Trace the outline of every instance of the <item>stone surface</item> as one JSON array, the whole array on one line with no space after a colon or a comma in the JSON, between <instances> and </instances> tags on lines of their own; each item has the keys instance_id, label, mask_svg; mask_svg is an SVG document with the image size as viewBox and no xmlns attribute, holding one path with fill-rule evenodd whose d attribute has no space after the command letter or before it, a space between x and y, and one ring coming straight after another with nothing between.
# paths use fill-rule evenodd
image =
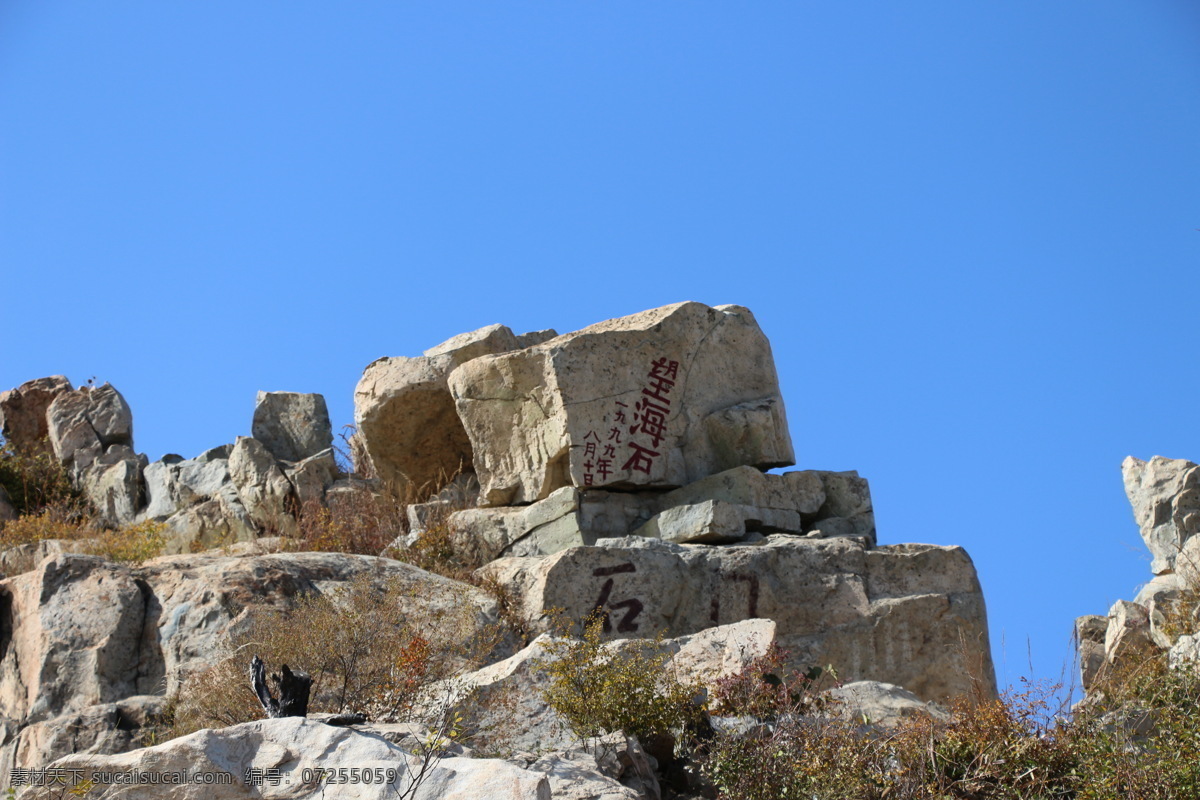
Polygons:
<instances>
[{"instance_id":1,"label":"stone surface","mask_svg":"<svg viewBox=\"0 0 1200 800\"><path fill-rule=\"evenodd\" d=\"M338 480L339 472L333 450L329 448L293 464L283 464L283 473L292 486L297 500L302 508L307 504L321 505L325 503L327 490Z\"/></svg>"},{"instance_id":2,"label":"stone surface","mask_svg":"<svg viewBox=\"0 0 1200 800\"><path fill-rule=\"evenodd\" d=\"M167 699L159 696L137 695L114 702L91 706L79 711L32 724L22 729L0 761L0 771L7 773L13 767L40 769L58 759L73 753L106 755L125 752L143 746L145 734L162 721Z\"/></svg>"},{"instance_id":3,"label":"stone surface","mask_svg":"<svg viewBox=\"0 0 1200 800\"><path fill-rule=\"evenodd\" d=\"M137 690L139 651L146 611L143 592L129 571L93 556L61 555L42 562L37 569L0 582L0 715L22 724L42 720L142 693Z\"/></svg>"},{"instance_id":4,"label":"stone surface","mask_svg":"<svg viewBox=\"0 0 1200 800\"><path fill-rule=\"evenodd\" d=\"M263 443L267 450L280 460L292 462L301 461L331 448L333 440L332 429L325 400L323 395L312 393L274 392L258 392L252 423L252 437Z\"/></svg>"},{"instance_id":5,"label":"stone surface","mask_svg":"<svg viewBox=\"0 0 1200 800\"><path fill-rule=\"evenodd\" d=\"M1085 692L1089 691L1096 679L1100 675L1105 663L1105 641L1108 624L1107 617L1100 615L1088 615L1077 618L1075 625L1075 638L1078 651L1082 686Z\"/></svg>"},{"instance_id":6,"label":"stone surface","mask_svg":"<svg viewBox=\"0 0 1200 800\"><path fill-rule=\"evenodd\" d=\"M1105 660L1111 663L1124 658L1140 658L1153 653L1157 649L1150 635L1149 613L1145 607L1128 601L1118 600L1109 611L1105 639Z\"/></svg>"},{"instance_id":7,"label":"stone surface","mask_svg":"<svg viewBox=\"0 0 1200 800\"><path fill-rule=\"evenodd\" d=\"M46 411L58 395L72 391L72 385L65 376L56 375L26 382L14 389L0 393L0 434L20 451L31 452L43 446L49 435L49 425Z\"/></svg>"},{"instance_id":8,"label":"stone surface","mask_svg":"<svg viewBox=\"0 0 1200 800\"><path fill-rule=\"evenodd\" d=\"M47 410L49 438L55 454L65 465L77 473L88 466L100 455L114 445L133 446L132 412L125 400L111 384L106 383L98 387L85 386L73 391L58 394Z\"/></svg>"},{"instance_id":9,"label":"stone surface","mask_svg":"<svg viewBox=\"0 0 1200 800\"><path fill-rule=\"evenodd\" d=\"M482 502L489 506L516 505L534 502L565 486L676 487L736 466L776 467L793 464L793 454L770 347L749 310L736 306L708 307L698 303L682 303L604 322L515 352L476 358L450 374L449 385L474 452L474 465L482 486Z\"/></svg>"},{"instance_id":10,"label":"stone surface","mask_svg":"<svg viewBox=\"0 0 1200 800\"><path fill-rule=\"evenodd\" d=\"M676 670L682 682L699 682L712 692L717 681L742 671L753 661L767 654L776 637L776 624L773 620L756 618L704 630L698 633L667 641L666 645L675 651L667 668Z\"/></svg>"},{"instance_id":11,"label":"stone surface","mask_svg":"<svg viewBox=\"0 0 1200 800\"><path fill-rule=\"evenodd\" d=\"M902 687L887 683L872 681L856 681L831 690L827 693L839 702L838 714L842 719L884 729L894 729L913 716L929 716L942 721L949 721L950 715L936 704L923 702L915 695Z\"/></svg>"},{"instance_id":12,"label":"stone surface","mask_svg":"<svg viewBox=\"0 0 1200 800\"><path fill-rule=\"evenodd\" d=\"M470 442L459 418L447 382L447 377L456 367L480 356L513 350L518 346L515 335L505 326L495 325L455 337L425 352L424 356L413 358L400 357L379 359L367 367L355 390L355 421L375 473L388 485L400 492L436 491L463 469L471 469L473 456Z\"/></svg>"},{"instance_id":13,"label":"stone surface","mask_svg":"<svg viewBox=\"0 0 1200 800\"><path fill-rule=\"evenodd\" d=\"M298 501L294 488L264 444L251 437L238 437L229 458L229 471L233 485L250 518L265 535L294 535L297 531L296 514L298 510Z\"/></svg>"},{"instance_id":14,"label":"stone surface","mask_svg":"<svg viewBox=\"0 0 1200 800\"><path fill-rule=\"evenodd\" d=\"M715 543L737 541L746 535L746 521L739 507L719 500L708 500L694 504L674 506L659 513L644 526L635 531L634 535L659 539L669 542L684 543L692 542ZM799 529L799 518L797 514L795 527Z\"/></svg>"},{"instance_id":15,"label":"stone surface","mask_svg":"<svg viewBox=\"0 0 1200 800\"><path fill-rule=\"evenodd\" d=\"M1173 570L1176 557L1185 543L1200 527L1200 473L1193 462L1155 456L1148 461L1142 461L1131 456L1122 463L1124 485L1143 539L1153 555L1152 570L1156 575Z\"/></svg>"},{"instance_id":16,"label":"stone surface","mask_svg":"<svg viewBox=\"0 0 1200 800\"><path fill-rule=\"evenodd\" d=\"M78 484L104 523L115 526L133 522L138 515L144 499L143 471L146 457L133 453L131 448L125 445L112 445L78 474Z\"/></svg>"},{"instance_id":17,"label":"stone surface","mask_svg":"<svg viewBox=\"0 0 1200 800\"><path fill-rule=\"evenodd\" d=\"M774 620L780 645L791 650L797 666L834 665L844 680L875 680L902 685L925 700L943 701L971 690L974 675L986 692L995 692L982 593L972 563L962 548L927 545L898 545L869 549L863 541L842 538L810 539L777 534L754 547L679 546L648 539L601 540L595 547L577 547L548 557L504 558L484 567L481 573L495 578L519 600L520 611L540 629L546 629L549 609L562 608L568 619L582 620L598 605L606 610L608 636L622 637L682 636L723 624L759 617Z\"/></svg>"},{"instance_id":18,"label":"stone surface","mask_svg":"<svg viewBox=\"0 0 1200 800\"><path fill-rule=\"evenodd\" d=\"M168 788L149 784L112 785L104 796L118 800L283 800L314 800L331 796L324 782L302 787L304 772L316 769L398 769L402 774L395 783L347 783L339 785L335 796L349 800L382 800L395 797L409 785L407 775L416 765L414 757L380 735L295 717L250 722L217 730L204 730L152 747L116 755L71 755L52 763L60 769L81 769L86 779L100 772L145 772L222 773L230 780L213 785L185 784ZM450 757L436 762L411 800L494 800L551 800L548 777L499 760ZM247 786L244 775L250 770L279 770L280 782L265 781L259 786Z\"/></svg>"}]
</instances>

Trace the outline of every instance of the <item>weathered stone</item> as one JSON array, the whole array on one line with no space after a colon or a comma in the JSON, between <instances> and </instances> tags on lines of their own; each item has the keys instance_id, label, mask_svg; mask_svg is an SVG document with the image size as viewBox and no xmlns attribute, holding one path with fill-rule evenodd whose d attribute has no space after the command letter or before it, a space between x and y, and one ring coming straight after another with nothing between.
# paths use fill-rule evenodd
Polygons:
<instances>
[{"instance_id":1,"label":"weathered stone","mask_svg":"<svg viewBox=\"0 0 1200 800\"><path fill-rule=\"evenodd\" d=\"M329 448L296 463L283 465L283 473L294 488L298 503L302 508L306 505L321 505L325 503L326 492L338 479L339 472L333 450Z\"/></svg>"},{"instance_id":2,"label":"weathered stone","mask_svg":"<svg viewBox=\"0 0 1200 800\"><path fill-rule=\"evenodd\" d=\"M298 503L294 489L272 455L262 443L251 437L238 437L229 458L229 472L238 495L254 523L267 535L292 535L297 531L296 515Z\"/></svg>"},{"instance_id":3,"label":"weathered stone","mask_svg":"<svg viewBox=\"0 0 1200 800\"><path fill-rule=\"evenodd\" d=\"M794 471L780 475L768 474L749 466L741 466L702 478L668 493L661 500L663 508L714 500L719 500L730 504L765 509L787 510L807 516L815 516L827 500L822 476L836 474L811 471ZM871 508L868 494L867 509Z\"/></svg>"},{"instance_id":4,"label":"weathered stone","mask_svg":"<svg viewBox=\"0 0 1200 800\"><path fill-rule=\"evenodd\" d=\"M1133 602L1146 608L1148 614L1150 635L1155 644L1162 649L1169 649L1181 632L1182 628L1189 626L1192 603L1179 574L1175 573L1159 575L1142 587ZM1177 567L1182 566L1182 560L1177 560Z\"/></svg>"},{"instance_id":5,"label":"weathered stone","mask_svg":"<svg viewBox=\"0 0 1200 800\"><path fill-rule=\"evenodd\" d=\"M462 470L471 468L473 456L470 442L459 418L447 382L447 376L458 366L480 356L512 350L519 346L510 329L494 325L469 333L460 335L426 351L421 358L381 358L367 367L355 391L355 422L375 472L383 482L401 492L437 490Z\"/></svg>"},{"instance_id":6,"label":"weathered stone","mask_svg":"<svg viewBox=\"0 0 1200 800\"><path fill-rule=\"evenodd\" d=\"M272 392L258 392L252 423L252 437L263 443L267 450L280 460L292 462L301 461L331 448L333 440L332 429L325 400L322 395L313 393Z\"/></svg>"},{"instance_id":7,"label":"weathered stone","mask_svg":"<svg viewBox=\"0 0 1200 800\"><path fill-rule=\"evenodd\" d=\"M1173 570L1176 557L1185 543L1200 527L1200 474L1195 463L1156 456L1145 462L1130 456L1122 464L1124 485L1143 539L1154 557L1151 568L1156 575Z\"/></svg>"},{"instance_id":8,"label":"weathered stone","mask_svg":"<svg viewBox=\"0 0 1200 800\"><path fill-rule=\"evenodd\" d=\"M155 558L133 572L149 593L146 624L136 673L139 693L174 692L187 675L212 663L219 655L219 645L226 633L240 631L258 607L287 607L302 593L330 591L363 574L372 574L380 581L395 580L410 588L413 613L432 618L471 609L473 630L478 631L495 622L498 616L496 601L485 592L390 559L337 553L298 553L238 556L213 553Z\"/></svg>"},{"instance_id":9,"label":"weathered stone","mask_svg":"<svg viewBox=\"0 0 1200 800\"><path fill-rule=\"evenodd\" d=\"M760 617L775 620L780 645L790 650L797 666L834 664L844 680L876 680L902 685L925 700L941 701L973 690L976 680L985 691L995 692L982 595L972 562L961 548L926 545L896 545L872 549L857 539L807 539L779 534L754 547L679 546L648 539L601 540L596 547L580 547L542 558L502 558L480 571L496 579L518 599L520 611L540 629L548 629L550 609L563 608L568 619L583 619L598 606L605 609L609 636L680 636L735 621Z\"/></svg>"},{"instance_id":10,"label":"weathered stone","mask_svg":"<svg viewBox=\"0 0 1200 800\"><path fill-rule=\"evenodd\" d=\"M77 540L71 541L55 539L46 539L19 545L0 551L0 573L4 577L9 577L33 570L46 558L66 552L82 553L81 543Z\"/></svg>"},{"instance_id":11,"label":"weathered stone","mask_svg":"<svg viewBox=\"0 0 1200 800\"><path fill-rule=\"evenodd\" d=\"M856 681L831 690L827 693L839 703L838 714L843 719L881 729L894 729L912 717L927 716L945 722L949 721L950 715L936 704L921 701L917 696L900 686L876 681Z\"/></svg>"},{"instance_id":12,"label":"weathered stone","mask_svg":"<svg viewBox=\"0 0 1200 800\"><path fill-rule=\"evenodd\" d=\"M254 542L259 536L259 530L241 500L232 482L222 485L215 496L183 509L165 520L171 534L164 548L164 554L178 554L192 552L238 543Z\"/></svg>"},{"instance_id":13,"label":"weathered stone","mask_svg":"<svg viewBox=\"0 0 1200 800\"><path fill-rule=\"evenodd\" d=\"M132 413L124 398L111 384L106 383L99 387L85 386L73 391L58 394L47 410L49 436L55 455L66 465L77 473L87 466L114 444L133 448Z\"/></svg>"},{"instance_id":14,"label":"weathered stone","mask_svg":"<svg viewBox=\"0 0 1200 800\"><path fill-rule=\"evenodd\" d=\"M0 393L0 434L19 451L32 452L45 445L49 435L49 425L47 417L47 410L58 395L72 391L72 385L65 376L57 375L26 382L14 389Z\"/></svg>"},{"instance_id":15,"label":"weathered stone","mask_svg":"<svg viewBox=\"0 0 1200 800\"><path fill-rule=\"evenodd\" d=\"M567 723L542 697L550 685L549 674L541 667L550 656L553 637L544 632L529 645L511 657L436 687L432 694L437 698L449 691L471 727L480 731L474 738L480 748L492 751L538 752L567 749L574 740ZM695 634L661 642L662 651L671 657L663 668L685 682L697 682L712 690L719 679L732 675L766 652L773 640L775 625L772 621L756 619L710 629ZM604 645L611 650L646 646L646 640L614 640Z\"/></svg>"},{"instance_id":16,"label":"weathered stone","mask_svg":"<svg viewBox=\"0 0 1200 800\"><path fill-rule=\"evenodd\" d=\"M698 633L664 642L675 652L666 668L675 671L683 683L698 682L712 693L718 681L741 672L755 660L766 655L775 641L776 625L773 620L756 618L704 630Z\"/></svg>"},{"instance_id":17,"label":"weathered stone","mask_svg":"<svg viewBox=\"0 0 1200 800\"><path fill-rule=\"evenodd\" d=\"M227 450L221 449L207 451L194 459L186 460L177 455L166 455L161 459L146 466L143 473L146 496L146 506L141 513L143 518L163 520L181 510L217 496L231 483Z\"/></svg>"},{"instance_id":18,"label":"weathered stone","mask_svg":"<svg viewBox=\"0 0 1200 800\"><path fill-rule=\"evenodd\" d=\"M534 502L565 486L674 487L743 464L765 468L792 464L793 454L769 345L749 310L734 305L711 308L698 303L682 303L600 323L516 352L478 358L457 368L448 382L474 451L474 465L482 485L482 503L495 506ZM600 449L607 440L615 443L612 455ZM622 441L609 438L614 429Z\"/></svg>"},{"instance_id":19,"label":"weathered stone","mask_svg":"<svg viewBox=\"0 0 1200 800\"><path fill-rule=\"evenodd\" d=\"M1110 663L1129 658L1141 658L1156 652L1157 648L1150 635L1149 613L1143 606L1119 599L1109 611L1105 639L1105 659Z\"/></svg>"},{"instance_id":20,"label":"weathered stone","mask_svg":"<svg viewBox=\"0 0 1200 800\"><path fill-rule=\"evenodd\" d=\"M1178 576L1179 582L1181 588L1187 587L1193 591L1200 590L1200 537L1191 537L1185 541L1174 562L1174 568Z\"/></svg>"},{"instance_id":21,"label":"weathered stone","mask_svg":"<svg viewBox=\"0 0 1200 800\"><path fill-rule=\"evenodd\" d=\"M1089 691L1105 665L1105 641L1108 624L1107 617L1100 615L1087 615L1077 618L1075 625L1075 638L1078 651L1081 676L1081 684L1085 692Z\"/></svg>"},{"instance_id":22,"label":"weathered stone","mask_svg":"<svg viewBox=\"0 0 1200 800\"><path fill-rule=\"evenodd\" d=\"M22 729L16 740L11 766L40 769L53 761L71 754L89 754L104 755L122 753L144 746L143 737L157 725L161 724L167 700L162 696L138 695L113 702L88 707L82 710L32 724Z\"/></svg>"},{"instance_id":23,"label":"weathered stone","mask_svg":"<svg viewBox=\"0 0 1200 800\"><path fill-rule=\"evenodd\" d=\"M78 483L94 509L107 524L118 525L132 522L138 515L144 498L143 469L145 465L145 456L135 454L127 445L112 445L79 474Z\"/></svg>"},{"instance_id":24,"label":"weathered stone","mask_svg":"<svg viewBox=\"0 0 1200 800\"><path fill-rule=\"evenodd\" d=\"M1168 663L1170 668L1175 669L1190 668L1195 669L1200 663L1200 635L1186 635L1180 637L1168 652Z\"/></svg>"},{"instance_id":25,"label":"weathered stone","mask_svg":"<svg viewBox=\"0 0 1200 800\"><path fill-rule=\"evenodd\" d=\"M63 555L47 559L35 570L0 581L0 630L6 631L0 651L0 715L26 724L140 693L136 690L139 647L145 615L145 599L129 570L91 556Z\"/></svg>"},{"instance_id":26,"label":"weathered stone","mask_svg":"<svg viewBox=\"0 0 1200 800\"><path fill-rule=\"evenodd\" d=\"M524 348L540 344L558 336L557 332L552 329L544 329L546 330L533 331L518 335L516 338L517 347Z\"/></svg>"},{"instance_id":27,"label":"weathered stone","mask_svg":"<svg viewBox=\"0 0 1200 800\"><path fill-rule=\"evenodd\" d=\"M81 770L86 780L100 772L201 773L228 775L227 782L176 785L169 788L148 783L111 785L105 795L116 800L204 800L316 800L330 796L325 781L304 782L304 776L319 770L359 769L392 771L398 778L392 783L360 782L339 786L337 796L355 800L382 800L402 795L409 784L409 774L420 767L413 756L381 736L304 718L292 717L249 722L216 730L204 730L148 748L115 755L70 755L52 763L53 768ZM436 762L410 800L493 800L551 800L547 776L499 760L451 757ZM249 786L244 777L249 770L278 770L280 781L263 781L261 786Z\"/></svg>"},{"instance_id":28,"label":"weathered stone","mask_svg":"<svg viewBox=\"0 0 1200 800\"><path fill-rule=\"evenodd\" d=\"M580 503L580 528L598 537L623 537L633 532L650 520L662 507L662 494L654 492L614 492L590 489L582 492Z\"/></svg>"},{"instance_id":29,"label":"weathered stone","mask_svg":"<svg viewBox=\"0 0 1200 800\"><path fill-rule=\"evenodd\" d=\"M630 776L638 778L637 787L627 786L612 773L622 773L617 753L599 746L592 749L579 746L562 752L546 755L531 763L528 768L532 772L547 775L551 796L557 800L659 800L661 795L656 777L648 767L643 773ZM641 754L640 745L632 738L632 744Z\"/></svg>"},{"instance_id":30,"label":"weathered stone","mask_svg":"<svg viewBox=\"0 0 1200 800\"><path fill-rule=\"evenodd\" d=\"M698 503L671 507L658 514L644 526L635 531L634 535L659 539L669 542L685 543L690 542L713 543L734 541L743 538L746 532L746 523L739 507L719 500L709 500ZM796 522L798 528L799 518L797 514Z\"/></svg>"}]
</instances>

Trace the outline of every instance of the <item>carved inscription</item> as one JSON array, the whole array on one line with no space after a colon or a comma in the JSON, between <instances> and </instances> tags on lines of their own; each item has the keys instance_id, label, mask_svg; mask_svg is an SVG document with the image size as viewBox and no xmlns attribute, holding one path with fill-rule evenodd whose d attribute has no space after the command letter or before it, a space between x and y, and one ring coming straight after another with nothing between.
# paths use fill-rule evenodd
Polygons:
<instances>
[{"instance_id":1,"label":"carved inscription","mask_svg":"<svg viewBox=\"0 0 1200 800\"><path fill-rule=\"evenodd\" d=\"M722 577L736 584L745 584L748 604L748 614L745 619L758 618L758 605L760 586L758 577L752 574L740 573L733 573L726 575L718 575L718 583L711 597L710 610L710 622L715 625L720 624Z\"/></svg>"},{"instance_id":2,"label":"carved inscription","mask_svg":"<svg viewBox=\"0 0 1200 800\"><path fill-rule=\"evenodd\" d=\"M630 561L616 566L593 569L593 576L606 578L594 607L593 613L601 616L604 633L611 633L613 629L609 611L625 610L626 612L617 623L616 630L620 633L630 633L638 631L639 625L634 620L644 611L644 605L640 600L633 598L613 603L611 597L615 583L614 575L636 572L636 566Z\"/></svg>"}]
</instances>

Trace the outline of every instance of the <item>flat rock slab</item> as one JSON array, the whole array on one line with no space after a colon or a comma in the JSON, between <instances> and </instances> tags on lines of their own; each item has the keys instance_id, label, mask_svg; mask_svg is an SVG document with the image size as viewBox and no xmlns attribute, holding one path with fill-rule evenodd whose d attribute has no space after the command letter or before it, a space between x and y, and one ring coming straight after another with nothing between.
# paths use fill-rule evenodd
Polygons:
<instances>
[{"instance_id":1,"label":"flat rock slab","mask_svg":"<svg viewBox=\"0 0 1200 800\"><path fill-rule=\"evenodd\" d=\"M603 322L518 351L476 358L451 372L449 386L474 454L474 466L482 484L482 505L516 505L534 502L563 487L675 487L742 464L766 468L793 464L793 452L769 343L749 310L738 306L711 307L689 301Z\"/></svg>"}]
</instances>

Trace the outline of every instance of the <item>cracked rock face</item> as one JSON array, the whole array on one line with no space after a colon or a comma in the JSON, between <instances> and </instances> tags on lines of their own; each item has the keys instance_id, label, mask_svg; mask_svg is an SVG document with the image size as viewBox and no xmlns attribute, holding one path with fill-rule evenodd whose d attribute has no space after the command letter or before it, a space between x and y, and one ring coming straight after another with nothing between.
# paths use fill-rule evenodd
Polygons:
<instances>
[{"instance_id":1,"label":"cracked rock face","mask_svg":"<svg viewBox=\"0 0 1200 800\"><path fill-rule=\"evenodd\" d=\"M25 382L15 389L0 392L0 433L18 449L27 452L36 449L50 435L46 411L58 396L73 391L70 381L64 376L57 375Z\"/></svg>"},{"instance_id":2,"label":"cracked rock face","mask_svg":"<svg viewBox=\"0 0 1200 800\"><path fill-rule=\"evenodd\" d=\"M481 505L493 506L532 503L563 487L672 488L742 464L766 469L795 463L770 346L750 311L738 306L711 307L689 301L606 321L525 349L472 359L450 373L449 386L473 452L475 470L482 486Z\"/></svg>"},{"instance_id":3,"label":"cracked rock face","mask_svg":"<svg viewBox=\"0 0 1200 800\"><path fill-rule=\"evenodd\" d=\"M717 626L755 618L773 619L779 644L791 651L795 665L804 668L834 664L843 680L873 680L899 684L926 700L941 702L972 691L974 675L986 691L995 691L983 596L973 565L963 548L928 545L895 545L870 549L860 538L812 539L774 534L762 545L736 547L684 546L634 537L599 541L595 547L578 547L545 557L505 558L487 565L480 572L495 578L519 600L521 612L540 630L550 629L553 609L563 609L566 619L583 620L598 607L605 612L605 633L612 638L690 635Z\"/></svg>"}]
</instances>

